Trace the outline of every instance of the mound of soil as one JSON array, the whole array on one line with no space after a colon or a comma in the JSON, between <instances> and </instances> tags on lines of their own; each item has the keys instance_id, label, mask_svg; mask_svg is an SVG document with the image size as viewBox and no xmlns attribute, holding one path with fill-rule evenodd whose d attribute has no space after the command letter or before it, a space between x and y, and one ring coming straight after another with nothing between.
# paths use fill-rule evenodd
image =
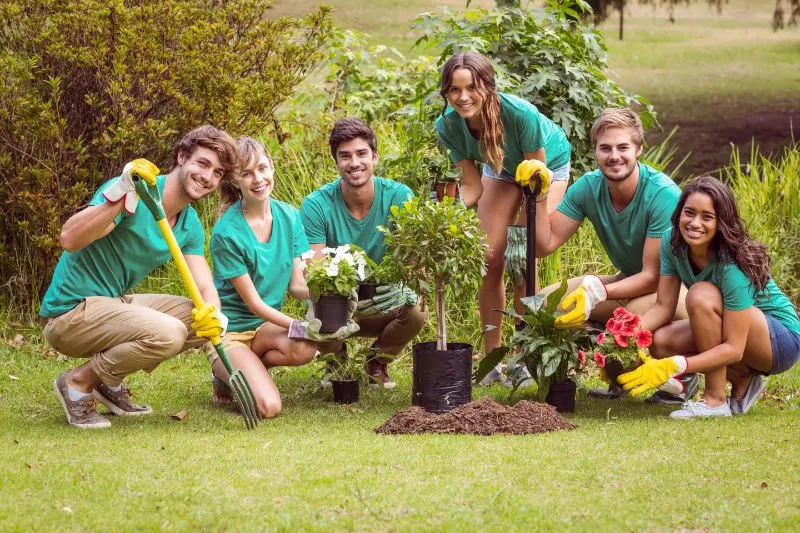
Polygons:
<instances>
[{"instance_id":1,"label":"mound of soil","mask_svg":"<svg viewBox=\"0 0 800 533\"><path fill-rule=\"evenodd\" d=\"M458 407L452 411L442 414L429 413L420 407L412 407L398 412L375 431L379 434L406 434L439 433L484 435L503 434L523 435L565 429L574 429L573 425L568 422L550 405L522 400L512 407L499 404L493 398L484 398Z\"/></svg>"}]
</instances>

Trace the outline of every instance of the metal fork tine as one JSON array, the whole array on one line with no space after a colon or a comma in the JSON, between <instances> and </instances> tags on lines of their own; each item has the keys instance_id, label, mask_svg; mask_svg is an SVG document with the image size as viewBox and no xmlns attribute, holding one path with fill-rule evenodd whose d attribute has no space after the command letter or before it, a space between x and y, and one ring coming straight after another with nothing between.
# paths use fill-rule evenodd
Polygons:
<instances>
[{"instance_id":1,"label":"metal fork tine","mask_svg":"<svg viewBox=\"0 0 800 533\"><path fill-rule=\"evenodd\" d=\"M240 371L235 371L230 377L229 381L232 389L237 397L243 415L248 429L254 429L259 422L259 418L256 409L254 396L251 391L249 385Z\"/></svg>"}]
</instances>

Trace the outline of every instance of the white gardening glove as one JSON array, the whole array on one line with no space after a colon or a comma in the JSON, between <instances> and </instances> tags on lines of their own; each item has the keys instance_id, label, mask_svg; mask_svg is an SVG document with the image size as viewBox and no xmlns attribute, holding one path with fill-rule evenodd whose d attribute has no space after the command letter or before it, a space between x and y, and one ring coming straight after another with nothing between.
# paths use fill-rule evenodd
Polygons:
<instances>
[{"instance_id":1,"label":"white gardening glove","mask_svg":"<svg viewBox=\"0 0 800 533\"><path fill-rule=\"evenodd\" d=\"M149 185L155 185L159 169L152 163L146 159L140 158L126 164L121 175L108 187L103 192L103 196L108 202L115 203L124 198L124 208L130 215L135 212L138 202L138 198L133 180L133 174L141 177Z\"/></svg>"},{"instance_id":2,"label":"white gardening glove","mask_svg":"<svg viewBox=\"0 0 800 533\"><path fill-rule=\"evenodd\" d=\"M607 299L607 290L600 278L594 275L586 275L577 289L566 295L562 301L562 308L570 310L555 319L555 326L562 329L576 327L584 323L589 317L593 309L600 303Z\"/></svg>"}]
</instances>

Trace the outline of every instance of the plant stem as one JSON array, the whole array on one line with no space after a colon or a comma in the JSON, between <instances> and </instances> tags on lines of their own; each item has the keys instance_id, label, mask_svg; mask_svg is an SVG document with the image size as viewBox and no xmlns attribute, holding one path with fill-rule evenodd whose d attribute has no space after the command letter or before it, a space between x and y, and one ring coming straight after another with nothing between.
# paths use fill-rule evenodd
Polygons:
<instances>
[{"instance_id":1,"label":"plant stem","mask_svg":"<svg viewBox=\"0 0 800 533\"><path fill-rule=\"evenodd\" d=\"M442 280L438 279L436 282L436 302L437 324L437 350L446 350L447 348L446 328L445 319L445 303L444 284Z\"/></svg>"}]
</instances>

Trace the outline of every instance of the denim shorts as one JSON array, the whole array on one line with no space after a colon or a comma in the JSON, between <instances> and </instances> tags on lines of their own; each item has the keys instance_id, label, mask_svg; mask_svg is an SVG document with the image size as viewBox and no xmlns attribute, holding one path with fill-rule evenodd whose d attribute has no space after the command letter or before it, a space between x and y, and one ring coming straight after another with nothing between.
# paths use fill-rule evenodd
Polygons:
<instances>
[{"instance_id":1,"label":"denim shorts","mask_svg":"<svg viewBox=\"0 0 800 533\"><path fill-rule=\"evenodd\" d=\"M782 323L777 319L769 315L765 314L767 322L772 349L773 357L773 365L771 369L768 373L769 375L782 373L788 370L797 362L800 357L800 333L790 330Z\"/></svg>"},{"instance_id":2,"label":"denim shorts","mask_svg":"<svg viewBox=\"0 0 800 533\"><path fill-rule=\"evenodd\" d=\"M515 176L504 170L502 170L499 176L492 168L492 167L484 162L482 172L483 176L486 177L516 184ZM567 165L551 170L552 176L552 181L567 181L570 176L571 165L568 161Z\"/></svg>"}]
</instances>

